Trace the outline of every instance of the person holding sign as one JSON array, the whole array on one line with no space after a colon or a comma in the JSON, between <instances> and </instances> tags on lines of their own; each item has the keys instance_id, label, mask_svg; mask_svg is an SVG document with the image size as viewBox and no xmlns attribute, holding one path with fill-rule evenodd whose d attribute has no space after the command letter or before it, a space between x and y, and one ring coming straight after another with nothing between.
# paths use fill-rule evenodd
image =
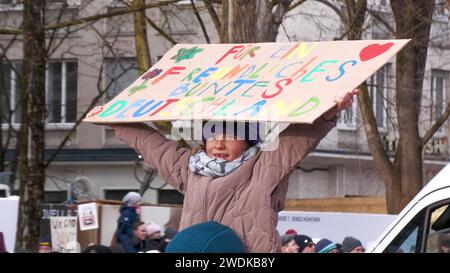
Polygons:
<instances>
[{"instance_id":1,"label":"person holding sign","mask_svg":"<svg viewBox=\"0 0 450 273\"><path fill-rule=\"evenodd\" d=\"M281 252L280 236L276 230L278 212L283 209L288 185L288 177L305 156L312 151L336 124L338 113L352 104L354 95L358 93L357 89L337 95L335 99L336 105L317 119L313 124L292 124L280 134L278 148L271 151L260 151L259 145L248 139L239 139L230 132L221 132L206 136L206 149L193 155L189 149L180 147L176 141L167 139L158 131L142 123L122 124L106 124L115 129L116 137L127 143L140 154L151 167L156 170L161 177L185 196L180 226L180 230L195 224L208 221L216 221L233 229L243 241L248 252Z\"/></svg>"}]
</instances>

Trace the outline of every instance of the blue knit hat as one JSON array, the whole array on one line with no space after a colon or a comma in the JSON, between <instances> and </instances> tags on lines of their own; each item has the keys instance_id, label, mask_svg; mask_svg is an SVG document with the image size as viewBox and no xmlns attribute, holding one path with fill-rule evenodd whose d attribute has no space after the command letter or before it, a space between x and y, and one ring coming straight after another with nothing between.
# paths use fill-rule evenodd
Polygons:
<instances>
[{"instance_id":1,"label":"blue knit hat","mask_svg":"<svg viewBox=\"0 0 450 273\"><path fill-rule=\"evenodd\" d=\"M319 253L328 253L334 249L338 249L337 248L336 244L327 239L321 239L321 240L317 242L316 247L316 252Z\"/></svg>"},{"instance_id":2,"label":"blue knit hat","mask_svg":"<svg viewBox=\"0 0 450 273\"><path fill-rule=\"evenodd\" d=\"M204 145L206 145L206 140L212 137L217 134L223 134L240 139L244 140L248 143L250 147L255 145L261 142L261 137L259 132L260 128L258 123L240 122L213 121L212 121L204 121L202 129L202 140Z\"/></svg>"},{"instance_id":3,"label":"blue knit hat","mask_svg":"<svg viewBox=\"0 0 450 273\"><path fill-rule=\"evenodd\" d=\"M200 223L201 224L196 224L177 233L167 246L166 253L245 253L245 246L235 232L230 228L217 222L211 221Z\"/></svg>"},{"instance_id":4,"label":"blue knit hat","mask_svg":"<svg viewBox=\"0 0 450 273\"><path fill-rule=\"evenodd\" d=\"M39 246L45 246L52 247L51 235L48 234L40 238L39 242Z\"/></svg>"}]
</instances>

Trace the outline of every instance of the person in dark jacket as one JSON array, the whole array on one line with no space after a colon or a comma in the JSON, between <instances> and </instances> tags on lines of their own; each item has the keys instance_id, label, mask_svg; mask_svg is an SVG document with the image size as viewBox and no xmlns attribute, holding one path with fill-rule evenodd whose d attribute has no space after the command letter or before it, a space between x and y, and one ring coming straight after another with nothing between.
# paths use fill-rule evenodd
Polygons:
<instances>
[{"instance_id":1,"label":"person in dark jacket","mask_svg":"<svg viewBox=\"0 0 450 273\"><path fill-rule=\"evenodd\" d=\"M122 200L124 202L120 208L120 215L117 224L118 224L116 232L116 240L118 244L123 245L129 243L129 241L133 236L133 223L140 221L140 204L142 199L139 193L134 192L130 192L126 194Z\"/></svg>"},{"instance_id":2,"label":"person in dark jacket","mask_svg":"<svg viewBox=\"0 0 450 273\"><path fill-rule=\"evenodd\" d=\"M127 242L126 243L122 243L121 245L126 253L131 253L146 252L150 250L153 250L153 247L148 244L147 237L147 231L146 224L140 221L133 223L133 235L131 239Z\"/></svg>"},{"instance_id":3,"label":"person in dark jacket","mask_svg":"<svg viewBox=\"0 0 450 273\"><path fill-rule=\"evenodd\" d=\"M84 253L112 253L111 249L108 247L104 245L98 244L94 244L89 246L81 252Z\"/></svg>"}]
</instances>

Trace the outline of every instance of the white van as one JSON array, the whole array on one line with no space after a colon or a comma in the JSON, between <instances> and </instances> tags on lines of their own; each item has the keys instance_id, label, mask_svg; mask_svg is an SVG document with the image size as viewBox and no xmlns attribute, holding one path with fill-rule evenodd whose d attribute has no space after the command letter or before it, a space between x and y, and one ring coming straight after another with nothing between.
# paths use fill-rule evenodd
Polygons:
<instances>
[{"instance_id":1,"label":"white van","mask_svg":"<svg viewBox=\"0 0 450 273\"><path fill-rule=\"evenodd\" d=\"M401 212L393 222L375 242L368 248L368 252L379 253L433 253L450 251L450 163L445 168L438 173L408 204Z\"/></svg>"}]
</instances>

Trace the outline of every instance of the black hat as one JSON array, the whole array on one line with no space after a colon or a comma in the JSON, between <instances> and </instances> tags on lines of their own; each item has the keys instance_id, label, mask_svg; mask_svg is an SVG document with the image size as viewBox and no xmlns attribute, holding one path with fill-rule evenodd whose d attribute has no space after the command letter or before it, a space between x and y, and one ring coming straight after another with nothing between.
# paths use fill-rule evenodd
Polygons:
<instances>
[{"instance_id":1,"label":"black hat","mask_svg":"<svg viewBox=\"0 0 450 273\"><path fill-rule=\"evenodd\" d=\"M294 239L299 247L299 252L301 252L309 245L314 244L313 240L308 236L306 235L296 235Z\"/></svg>"}]
</instances>

